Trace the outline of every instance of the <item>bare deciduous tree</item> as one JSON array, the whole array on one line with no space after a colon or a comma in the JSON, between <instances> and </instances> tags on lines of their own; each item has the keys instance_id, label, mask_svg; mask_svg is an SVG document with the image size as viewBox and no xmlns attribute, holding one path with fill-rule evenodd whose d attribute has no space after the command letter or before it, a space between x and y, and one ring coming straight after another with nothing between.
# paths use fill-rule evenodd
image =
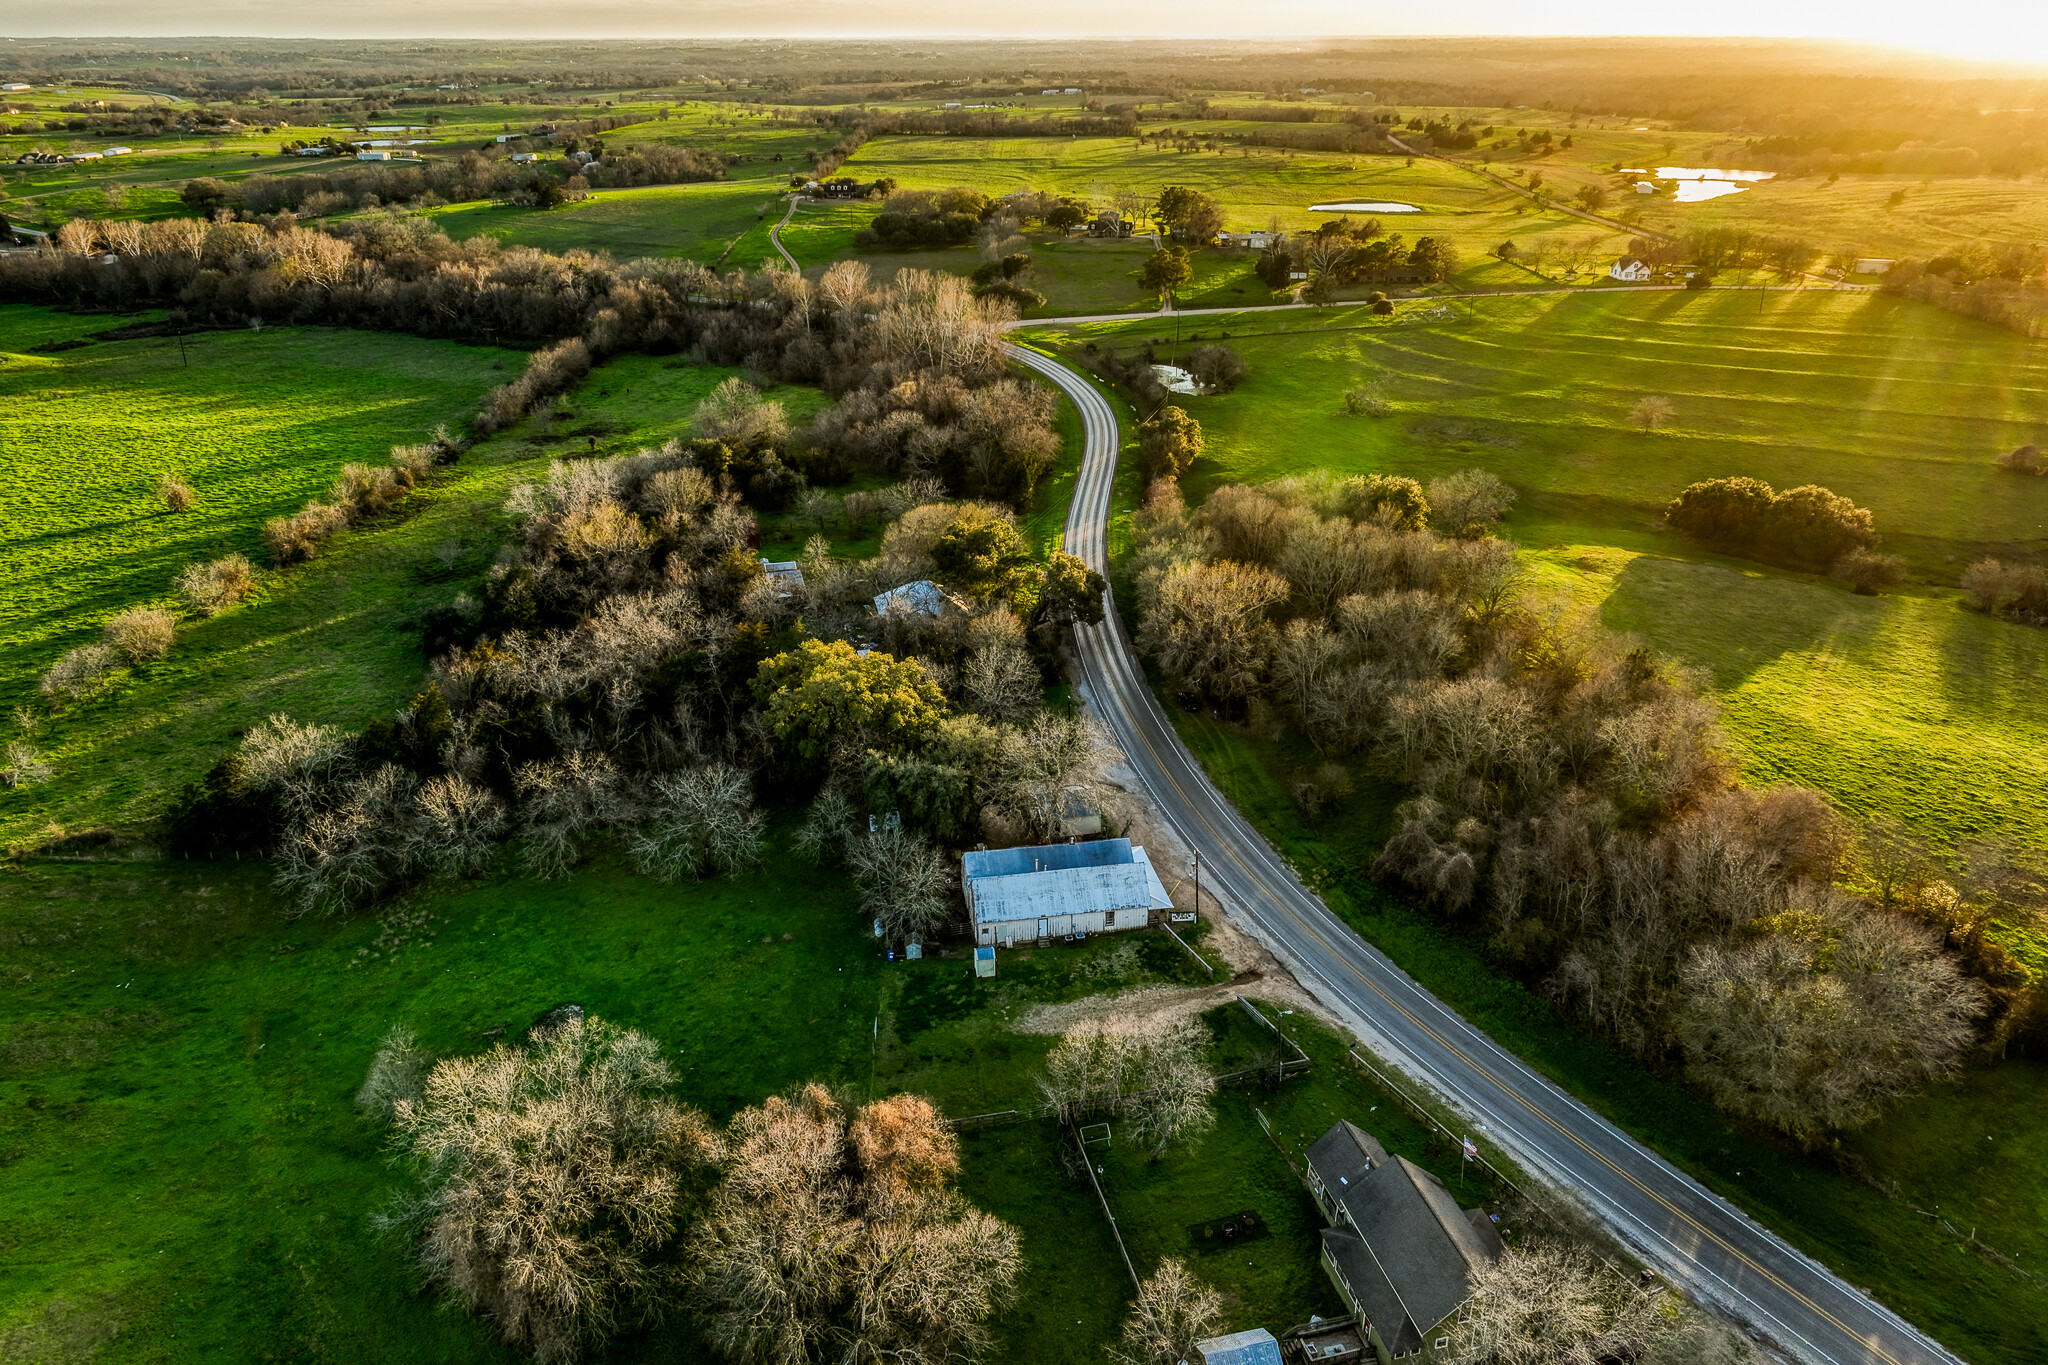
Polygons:
<instances>
[{"instance_id":1,"label":"bare deciduous tree","mask_svg":"<svg viewBox=\"0 0 2048 1365\"><path fill-rule=\"evenodd\" d=\"M186 481L176 475L167 472L159 475L155 488L156 496L170 513L177 514L188 510L196 500L194 492Z\"/></svg>"},{"instance_id":2,"label":"bare deciduous tree","mask_svg":"<svg viewBox=\"0 0 2048 1365\"><path fill-rule=\"evenodd\" d=\"M1630 409L1629 420L1647 433L1656 431L1669 422L1675 411L1674 404L1667 398L1656 394L1639 399Z\"/></svg>"},{"instance_id":3,"label":"bare deciduous tree","mask_svg":"<svg viewBox=\"0 0 2048 1365\"><path fill-rule=\"evenodd\" d=\"M988 1321L1011 1301L1022 1262L1017 1231L971 1206L949 1187L958 1166L957 1142L929 1101L902 1094L851 1111L816 1084L736 1115L724 1138L721 1182L694 1233L690 1287L714 1348L750 1365L800 1365L822 1359L943 1365L976 1360L989 1349Z\"/></svg>"},{"instance_id":4,"label":"bare deciduous tree","mask_svg":"<svg viewBox=\"0 0 2048 1365\"><path fill-rule=\"evenodd\" d=\"M1072 1125L1091 1112L1115 1114L1128 1138L1140 1145L1153 1144L1152 1157L1157 1159L1173 1139L1195 1136L1212 1125L1215 1081L1202 1062L1203 1030L1194 1020L1121 1016L1087 1023L1067 1032L1051 1052L1037 1084L1047 1110Z\"/></svg>"},{"instance_id":5,"label":"bare deciduous tree","mask_svg":"<svg viewBox=\"0 0 2048 1365\"><path fill-rule=\"evenodd\" d=\"M899 827L854 835L846 841L845 857L861 888L863 911L882 921L886 933L899 939L939 930L953 912L954 877L948 860L922 837Z\"/></svg>"},{"instance_id":6,"label":"bare deciduous tree","mask_svg":"<svg viewBox=\"0 0 2048 1365\"><path fill-rule=\"evenodd\" d=\"M1213 1334L1222 1316L1222 1299L1219 1292L1193 1275L1179 1258L1164 1258L1155 1273L1141 1284L1137 1300L1126 1320L1119 1340L1107 1350L1116 1365L1177 1365L1194 1357L1194 1343Z\"/></svg>"},{"instance_id":7,"label":"bare deciduous tree","mask_svg":"<svg viewBox=\"0 0 2048 1365\"><path fill-rule=\"evenodd\" d=\"M1140 623L1140 645L1158 659L1162 668L1190 689L1225 701L1245 698L1260 690L1277 635L1267 613L1289 595L1285 580L1257 566L1221 561L1212 564L1183 563L1166 570L1157 583L1155 609Z\"/></svg>"},{"instance_id":8,"label":"bare deciduous tree","mask_svg":"<svg viewBox=\"0 0 2048 1365\"><path fill-rule=\"evenodd\" d=\"M33 745L24 739L8 742L0 762L0 785L10 789L26 787L48 779L52 772L51 766L41 759Z\"/></svg>"},{"instance_id":9,"label":"bare deciduous tree","mask_svg":"<svg viewBox=\"0 0 2048 1365\"><path fill-rule=\"evenodd\" d=\"M781 444L787 437L789 427L780 402L762 399L757 388L736 377L725 379L693 412L693 428L700 437L754 447L773 447Z\"/></svg>"},{"instance_id":10,"label":"bare deciduous tree","mask_svg":"<svg viewBox=\"0 0 2048 1365\"><path fill-rule=\"evenodd\" d=\"M1697 947L1683 970L1683 999L1675 1025L1693 1075L1723 1107L1768 1123L1807 1143L1870 1122L1883 1106L1955 1071L1986 1003L1982 988L1964 976L1933 933L1891 913L1866 909L1832 888L1801 886L1786 909L1760 922L1748 942Z\"/></svg>"},{"instance_id":11,"label":"bare deciduous tree","mask_svg":"<svg viewBox=\"0 0 2048 1365\"><path fill-rule=\"evenodd\" d=\"M1688 1327L1689 1313L1670 1294L1647 1294L1605 1270L1580 1247L1541 1241L1503 1255L1473 1271L1470 1294L1452 1334L1452 1365L1595 1365L1607 1361L1641 1359Z\"/></svg>"},{"instance_id":12,"label":"bare deciduous tree","mask_svg":"<svg viewBox=\"0 0 2048 1365\"><path fill-rule=\"evenodd\" d=\"M132 664L160 660L169 655L175 636L176 618L170 611L157 608L136 607L119 613L108 619L103 628L105 643L117 650L124 660Z\"/></svg>"},{"instance_id":13,"label":"bare deciduous tree","mask_svg":"<svg viewBox=\"0 0 2048 1365\"><path fill-rule=\"evenodd\" d=\"M525 842L521 855L530 874L543 879L564 875L581 854L583 839L595 828L622 823L634 810L626 782L608 757L585 750L573 750L557 758L525 765L515 774L520 796L521 829Z\"/></svg>"},{"instance_id":14,"label":"bare deciduous tree","mask_svg":"<svg viewBox=\"0 0 2048 1365\"><path fill-rule=\"evenodd\" d=\"M450 877L465 875L483 866L508 823L504 804L488 789L455 774L444 774L425 783L416 794L417 819L411 831L412 845L409 861L435 875Z\"/></svg>"},{"instance_id":15,"label":"bare deciduous tree","mask_svg":"<svg viewBox=\"0 0 2048 1365\"><path fill-rule=\"evenodd\" d=\"M761 856L763 817L754 808L750 777L746 771L727 763L711 763L657 776L647 786L636 825L628 841L635 863L642 871L666 881L702 876L711 871L739 871L752 866Z\"/></svg>"},{"instance_id":16,"label":"bare deciduous tree","mask_svg":"<svg viewBox=\"0 0 2048 1365\"><path fill-rule=\"evenodd\" d=\"M530 1350L542 1362L565 1362L606 1337L622 1319L655 1311L669 1275L659 1256L674 1231L686 1172L716 1150L708 1125L661 1093L675 1078L652 1038L593 1019L574 1017L536 1029L523 1047L497 1046L483 1056L443 1060L431 1070L420 1097L394 1105L398 1144L419 1170L425 1188L408 1213L422 1225L419 1256L427 1274L467 1309L491 1316L505 1342Z\"/></svg>"},{"instance_id":17,"label":"bare deciduous tree","mask_svg":"<svg viewBox=\"0 0 2048 1365\"><path fill-rule=\"evenodd\" d=\"M1489 471L1474 468L1461 471L1430 481L1427 494L1432 517L1446 533L1461 539L1470 539L1489 534L1493 525L1504 517L1516 498L1516 492Z\"/></svg>"}]
</instances>

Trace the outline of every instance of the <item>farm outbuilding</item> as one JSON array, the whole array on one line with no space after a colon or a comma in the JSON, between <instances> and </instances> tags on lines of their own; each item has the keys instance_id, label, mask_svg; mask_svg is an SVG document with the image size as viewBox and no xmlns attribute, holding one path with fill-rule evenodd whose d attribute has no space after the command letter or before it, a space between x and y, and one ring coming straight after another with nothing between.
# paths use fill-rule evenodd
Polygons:
<instances>
[{"instance_id":1,"label":"farm outbuilding","mask_svg":"<svg viewBox=\"0 0 2048 1365\"><path fill-rule=\"evenodd\" d=\"M964 609L962 605L931 580L918 580L883 592L873 599L873 606L877 614L887 614L892 611L938 616L950 609Z\"/></svg>"},{"instance_id":2,"label":"farm outbuilding","mask_svg":"<svg viewBox=\"0 0 2048 1365\"><path fill-rule=\"evenodd\" d=\"M1282 1365L1282 1356L1278 1342L1271 1332L1263 1328L1255 1328L1197 1341L1194 1345L1194 1359L1202 1365Z\"/></svg>"},{"instance_id":3,"label":"farm outbuilding","mask_svg":"<svg viewBox=\"0 0 2048 1365\"><path fill-rule=\"evenodd\" d=\"M971 851L963 855L963 888L978 945L996 946L1147 927L1156 915L1171 911L1173 905L1143 848L1133 846L1128 839Z\"/></svg>"}]
</instances>

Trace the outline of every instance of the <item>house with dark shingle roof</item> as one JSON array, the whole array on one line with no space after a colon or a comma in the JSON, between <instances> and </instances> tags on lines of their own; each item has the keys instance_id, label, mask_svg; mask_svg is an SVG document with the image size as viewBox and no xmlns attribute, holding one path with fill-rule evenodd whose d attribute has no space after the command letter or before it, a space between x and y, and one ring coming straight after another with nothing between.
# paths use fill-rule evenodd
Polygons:
<instances>
[{"instance_id":1,"label":"house with dark shingle roof","mask_svg":"<svg viewBox=\"0 0 2048 1365\"><path fill-rule=\"evenodd\" d=\"M1308 1180L1312 1194L1332 1225L1322 1231L1322 1264L1348 1307L1359 1316L1380 1365L1405 1358L1432 1359L1448 1346L1448 1326L1469 1297L1472 1273L1502 1254L1504 1247L1489 1217L1481 1210L1463 1210L1438 1178L1401 1157L1390 1157L1376 1138L1341 1120L1309 1149Z\"/></svg>"}]
</instances>

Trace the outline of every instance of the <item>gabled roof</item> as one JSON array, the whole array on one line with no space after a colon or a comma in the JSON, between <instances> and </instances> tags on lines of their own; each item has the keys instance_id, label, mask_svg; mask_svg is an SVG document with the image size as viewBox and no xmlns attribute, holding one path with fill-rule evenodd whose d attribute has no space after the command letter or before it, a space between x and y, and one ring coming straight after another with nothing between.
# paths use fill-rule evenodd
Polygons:
<instances>
[{"instance_id":1,"label":"gabled roof","mask_svg":"<svg viewBox=\"0 0 2048 1365\"><path fill-rule=\"evenodd\" d=\"M885 614L892 609L939 615L949 606L960 605L931 580L918 580L883 592L873 599L874 610L879 614Z\"/></svg>"},{"instance_id":2,"label":"gabled roof","mask_svg":"<svg viewBox=\"0 0 2048 1365\"><path fill-rule=\"evenodd\" d=\"M1131 909L1170 909L1172 903L1143 849L1132 846L1126 838L1086 843L969 852L963 856L963 878L970 889L975 919L981 923L1028 921L1040 918Z\"/></svg>"},{"instance_id":3,"label":"gabled roof","mask_svg":"<svg viewBox=\"0 0 2048 1365\"><path fill-rule=\"evenodd\" d=\"M1307 1154L1307 1160L1331 1198L1338 1197L1372 1170L1386 1163L1389 1157L1377 1139L1348 1121L1340 1121L1312 1145Z\"/></svg>"},{"instance_id":4,"label":"gabled roof","mask_svg":"<svg viewBox=\"0 0 2048 1365\"><path fill-rule=\"evenodd\" d=\"M1499 1255L1499 1238L1484 1238L1439 1179L1398 1155L1336 1195L1367 1254L1373 1272L1350 1286L1368 1315L1397 1355L1386 1299L1391 1298L1419 1345L1420 1334L1446 1319L1468 1298L1471 1273ZM1378 1313L1367 1305L1375 1297L1382 1301Z\"/></svg>"}]
</instances>

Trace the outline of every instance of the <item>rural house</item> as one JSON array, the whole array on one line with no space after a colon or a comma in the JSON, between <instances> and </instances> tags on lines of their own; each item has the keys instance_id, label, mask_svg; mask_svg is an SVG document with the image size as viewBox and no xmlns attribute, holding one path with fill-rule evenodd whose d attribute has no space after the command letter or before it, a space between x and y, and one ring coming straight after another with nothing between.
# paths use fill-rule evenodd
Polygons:
<instances>
[{"instance_id":1,"label":"rural house","mask_svg":"<svg viewBox=\"0 0 2048 1365\"><path fill-rule=\"evenodd\" d=\"M1272 244L1277 234L1267 231L1253 231L1237 233L1225 231L1218 234L1215 240L1216 246L1233 247L1257 250L1264 250Z\"/></svg>"},{"instance_id":2,"label":"rural house","mask_svg":"<svg viewBox=\"0 0 2048 1365\"><path fill-rule=\"evenodd\" d=\"M1144 849L1123 838L1082 843L971 851L963 855L963 888L977 945L1000 946L1147 927L1173 906Z\"/></svg>"},{"instance_id":3,"label":"rural house","mask_svg":"<svg viewBox=\"0 0 2048 1365\"><path fill-rule=\"evenodd\" d=\"M1501 1255L1505 1248L1490 1218L1481 1210L1462 1210L1441 1181L1402 1157L1389 1157L1377 1139L1347 1121L1339 1121L1307 1153L1310 1192L1332 1225L1322 1230L1322 1263L1346 1305L1357 1315L1380 1365L1403 1359L1431 1360L1448 1346L1448 1327L1469 1296L1472 1272Z\"/></svg>"},{"instance_id":4,"label":"rural house","mask_svg":"<svg viewBox=\"0 0 2048 1365\"><path fill-rule=\"evenodd\" d=\"M883 592L873 599L873 608L879 616L894 611L939 616L949 608L964 609L961 604L931 580L918 580Z\"/></svg>"},{"instance_id":5,"label":"rural house","mask_svg":"<svg viewBox=\"0 0 2048 1365\"><path fill-rule=\"evenodd\" d=\"M1648 264L1637 258L1623 258L1610 267L1608 274L1610 278L1628 282L1641 282L1649 280L1652 275L1652 269Z\"/></svg>"}]
</instances>

